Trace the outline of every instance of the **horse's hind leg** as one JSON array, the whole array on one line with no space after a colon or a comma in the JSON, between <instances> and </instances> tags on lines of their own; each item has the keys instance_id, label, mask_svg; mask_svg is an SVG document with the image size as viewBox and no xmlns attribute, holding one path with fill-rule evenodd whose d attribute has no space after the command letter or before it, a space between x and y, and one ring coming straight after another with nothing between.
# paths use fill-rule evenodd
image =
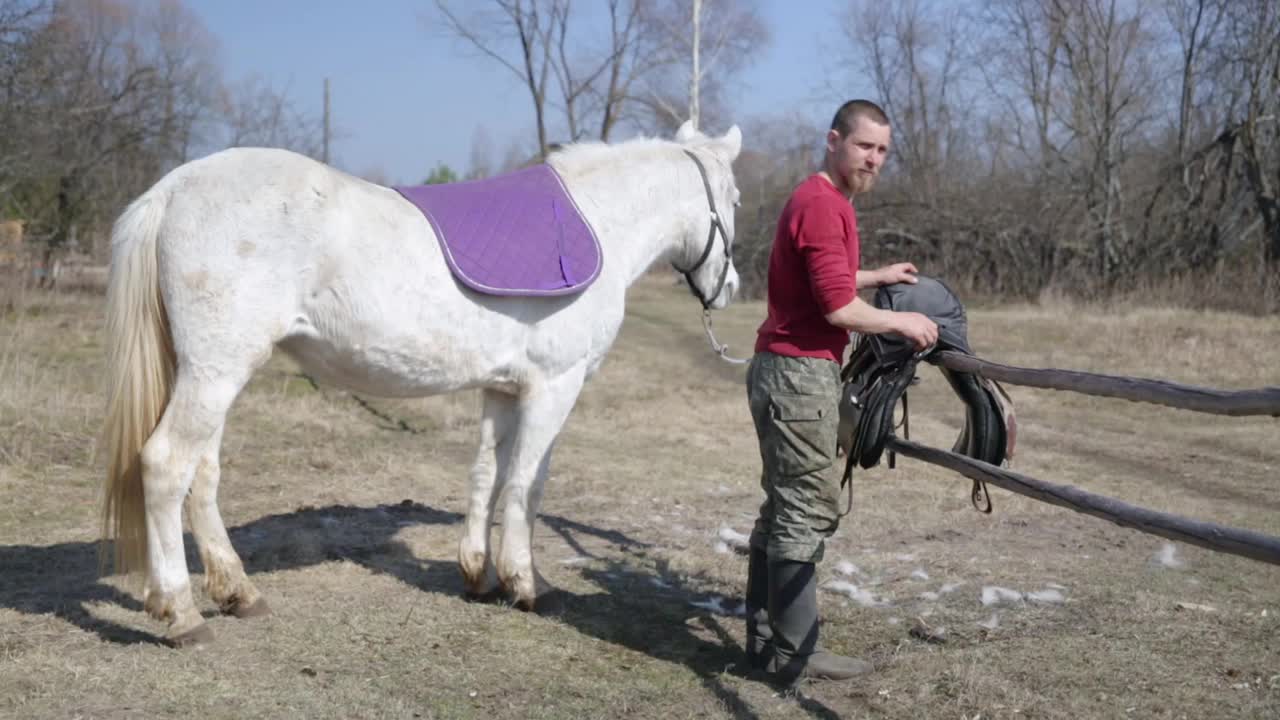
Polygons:
<instances>
[{"instance_id":1,"label":"horse's hind leg","mask_svg":"<svg viewBox=\"0 0 1280 720\"><path fill-rule=\"evenodd\" d=\"M464 529L459 547L459 564L468 594L477 597L484 597L494 589L489 570L494 566L490 560L490 533L495 506L502 488L497 482L498 478L506 479L510 462L514 422L516 414L516 399L508 394L493 390L484 390L483 414L480 425L480 441L475 460L470 472L468 505Z\"/></svg>"},{"instance_id":2,"label":"horse's hind leg","mask_svg":"<svg viewBox=\"0 0 1280 720\"><path fill-rule=\"evenodd\" d=\"M270 610L265 600L247 577L240 559L232 546L217 505L217 491L220 478L219 452L222 433L220 428L201 457L197 466L188 504L188 514L193 535L198 547L205 572L205 588L211 599L215 601L223 612L243 618L256 617L269 614Z\"/></svg>"},{"instance_id":3,"label":"horse's hind leg","mask_svg":"<svg viewBox=\"0 0 1280 720\"><path fill-rule=\"evenodd\" d=\"M220 435L227 411L243 383L219 379L198 378L180 366L172 396L160 422L141 450L146 515L148 583L145 592L145 608L154 617L169 623L168 638L177 645L210 641L212 637L194 603L184 553L181 508L201 460L210 445Z\"/></svg>"}]
</instances>

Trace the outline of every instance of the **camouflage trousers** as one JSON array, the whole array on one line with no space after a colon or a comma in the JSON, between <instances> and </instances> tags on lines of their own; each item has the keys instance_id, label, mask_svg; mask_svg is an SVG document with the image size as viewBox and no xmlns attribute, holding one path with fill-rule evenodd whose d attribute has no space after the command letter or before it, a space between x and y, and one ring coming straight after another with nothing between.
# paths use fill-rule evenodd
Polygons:
<instances>
[{"instance_id":1,"label":"camouflage trousers","mask_svg":"<svg viewBox=\"0 0 1280 720\"><path fill-rule=\"evenodd\" d=\"M840 478L832 468L836 455L839 417L838 402L840 387L838 364L819 358L797 358L758 352L751 361L747 376L748 399L759 442L762 464L761 485L766 495L750 538L751 546L766 550L770 559L818 563L822 559L825 539L833 534L839 525Z\"/></svg>"}]
</instances>

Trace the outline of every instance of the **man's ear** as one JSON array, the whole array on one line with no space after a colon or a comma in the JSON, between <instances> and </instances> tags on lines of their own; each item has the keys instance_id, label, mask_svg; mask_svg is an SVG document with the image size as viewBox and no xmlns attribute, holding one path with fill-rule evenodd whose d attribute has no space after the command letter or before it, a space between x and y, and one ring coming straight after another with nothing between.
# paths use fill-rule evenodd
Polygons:
<instances>
[{"instance_id":1,"label":"man's ear","mask_svg":"<svg viewBox=\"0 0 1280 720\"><path fill-rule=\"evenodd\" d=\"M830 129L826 135L826 148L828 152L834 152L842 139L842 137L836 129Z\"/></svg>"}]
</instances>

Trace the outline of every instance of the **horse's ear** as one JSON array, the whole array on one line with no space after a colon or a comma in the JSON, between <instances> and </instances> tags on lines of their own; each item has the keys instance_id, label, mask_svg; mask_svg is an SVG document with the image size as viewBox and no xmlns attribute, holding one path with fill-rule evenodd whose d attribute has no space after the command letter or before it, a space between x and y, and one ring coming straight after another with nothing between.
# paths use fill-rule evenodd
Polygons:
<instances>
[{"instance_id":1,"label":"horse's ear","mask_svg":"<svg viewBox=\"0 0 1280 720\"><path fill-rule=\"evenodd\" d=\"M686 143L694 139L697 135L697 131L693 124L692 120L686 120L677 130L675 136L675 142Z\"/></svg>"},{"instance_id":2,"label":"horse's ear","mask_svg":"<svg viewBox=\"0 0 1280 720\"><path fill-rule=\"evenodd\" d=\"M727 158L731 163L739 155L742 145L742 132L736 124L730 128L720 140L727 150Z\"/></svg>"}]
</instances>

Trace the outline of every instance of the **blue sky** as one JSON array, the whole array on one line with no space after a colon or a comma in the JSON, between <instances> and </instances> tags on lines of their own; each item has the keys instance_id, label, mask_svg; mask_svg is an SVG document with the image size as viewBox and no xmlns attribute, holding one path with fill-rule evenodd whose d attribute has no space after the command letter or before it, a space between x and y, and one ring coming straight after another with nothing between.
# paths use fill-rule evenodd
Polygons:
<instances>
[{"instance_id":1,"label":"blue sky","mask_svg":"<svg viewBox=\"0 0 1280 720\"><path fill-rule=\"evenodd\" d=\"M498 162L514 135L533 141L533 115L527 93L514 75L491 60L477 56L443 31L435 17L433 3L426 0L367 0L363 3L291 0L188 0L188 4L218 41L227 79L234 81L254 74L289 93L306 110L319 115L324 77L330 78L333 126L341 133L332 146L333 163L356 174L379 172L392 182L418 182L440 162L462 172L468 167L473 135L480 124L494 143L494 162ZM838 42L837 19L846 3L835 0L761 0L761 11L774 39L755 64L740 76L731 94L744 122L748 117L797 113L821 126L841 99L871 92L854 67L833 72L822 51Z\"/></svg>"}]
</instances>

